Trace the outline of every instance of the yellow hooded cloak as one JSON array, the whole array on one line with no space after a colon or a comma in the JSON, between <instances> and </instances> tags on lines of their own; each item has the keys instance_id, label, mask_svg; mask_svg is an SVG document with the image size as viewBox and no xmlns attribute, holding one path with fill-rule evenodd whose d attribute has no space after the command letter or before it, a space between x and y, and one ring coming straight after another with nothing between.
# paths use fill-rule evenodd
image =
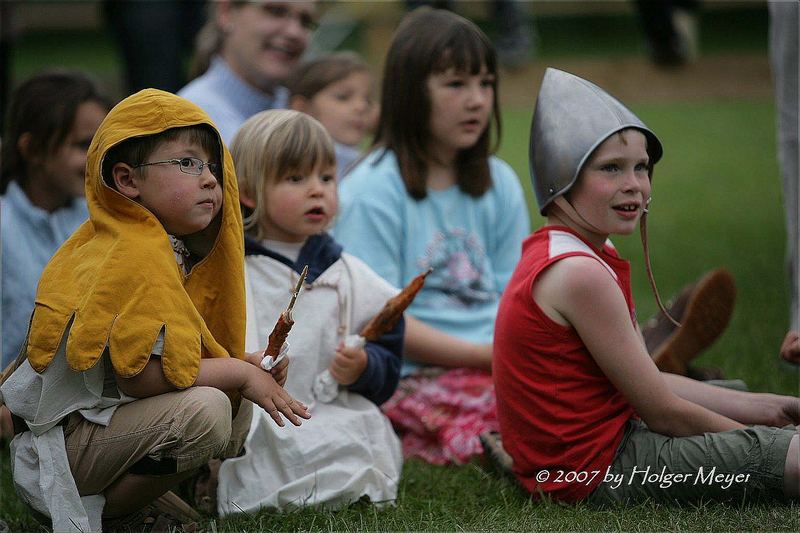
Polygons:
<instances>
[{"instance_id":1,"label":"yellow hooded cloak","mask_svg":"<svg viewBox=\"0 0 800 533\"><path fill-rule=\"evenodd\" d=\"M196 105L178 96L150 88L128 97L111 110L94 137L88 152L85 187L90 217L57 252L44 271L39 284L28 339L27 355L33 368L40 373L50 364L71 321L66 347L67 362L74 371L84 371L94 366L107 347L115 372L124 378L138 374L148 361L160 331L164 329L164 345L161 360L164 376L179 389L191 386L197 377L201 357L244 357L245 310L243 272L243 236L237 186L232 160L211 119ZM153 135L175 127L208 124L217 133L223 166L221 224L211 251L185 276L177 263L168 235L160 222L149 210L105 184L102 175L103 159L110 148L129 138Z\"/></svg>"}]
</instances>

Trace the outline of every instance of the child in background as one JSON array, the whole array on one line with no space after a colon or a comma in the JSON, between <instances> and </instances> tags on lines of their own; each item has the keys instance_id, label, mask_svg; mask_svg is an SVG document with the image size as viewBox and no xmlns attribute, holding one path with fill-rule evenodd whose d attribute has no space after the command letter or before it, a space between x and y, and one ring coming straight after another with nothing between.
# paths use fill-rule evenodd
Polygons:
<instances>
[{"instance_id":1,"label":"child in background","mask_svg":"<svg viewBox=\"0 0 800 533\"><path fill-rule=\"evenodd\" d=\"M798 497L800 482L798 434L795 428L779 427L800 422L800 398L750 393L713 386L659 370L648 354L638 330L631 292L629 263L619 257L608 238L610 234L630 235L644 216L650 199L652 170L662 155L661 142L632 112L595 85L565 72L547 69L538 97L531 134L531 164L533 187L546 224L523 243L523 255L502 298L496 322L494 374L503 444L513 459L513 472L531 494L569 502L609 503L623 501L635 503L651 498L660 502L686 502L729 499Z\"/></svg>"},{"instance_id":2,"label":"child in background","mask_svg":"<svg viewBox=\"0 0 800 533\"><path fill-rule=\"evenodd\" d=\"M287 83L290 94L290 108L304 112L320 121L334 140L336 153L338 178L342 180L361 154L360 145L366 134L372 130L376 109L373 100L373 80L369 67L360 56L352 52L336 52L305 62L297 68Z\"/></svg>"},{"instance_id":3,"label":"child in background","mask_svg":"<svg viewBox=\"0 0 800 533\"><path fill-rule=\"evenodd\" d=\"M33 308L37 284L44 267L58 248L89 217L83 192L87 150L94 134L111 106L94 82L83 73L66 71L50 71L38 74L25 81L12 93L7 126L3 135L2 164L0 171L0 227L2 247L2 369L10 364L17 355L23 343Z\"/></svg>"},{"instance_id":4,"label":"child in background","mask_svg":"<svg viewBox=\"0 0 800 533\"><path fill-rule=\"evenodd\" d=\"M253 213L245 219L247 327L247 349L264 345L278 317L285 308L304 265L309 267L307 278L292 312L295 322L288 338L294 353L303 354L294 358L285 390L312 408L315 417L293 432L277 430L264 413L255 413L243 456L223 462L219 472L218 506L220 514L257 511L262 507L280 508L309 505L342 506L366 496L375 503L395 500L402 464L400 443L378 406L393 394L399 378L404 325L403 320L376 342L367 342L364 348L345 347L342 343L349 334L357 333L397 291L358 259L346 253L325 231L337 212L337 198L334 148L329 135L318 121L300 112L272 110L259 113L244 123L232 142L232 152L240 183L240 200ZM330 404L318 401L312 391L316 377L328 368L342 389Z\"/></svg>"},{"instance_id":5,"label":"child in background","mask_svg":"<svg viewBox=\"0 0 800 533\"><path fill-rule=\"evenodd\" d=\"M213 457L236 456L249 426L253 400L283 426L282 414L297 426L308 413L277 383L285 380L286 366L275 370L276 378L260 369L261 353L244 353L245 317L242 230L237 187L231 159L209 117L195 105L170 93L149 89L129 97L112 109L93 139L88 155L86 191L90 217L57 252L42 274L26 345L16 370L0 389L10 410L19 418L11 448L15 488L26 503L51 518L54 531L98 531L102 529L141 530L146 523L163 523L164 515L148 504L191 475Z\"/></svg>"},{"instance_id":6,"label":"child in background","mask_svg":"<svg viewBox=\"0 0 800 533\"><path fill-rule=\"evenodd\" d=\"M388 51L382 89L381 115L372 149L340 186L342 208L334 233L348 251L362 259L391 284L402 287L423 270L434 269L407 312L406 363L399 392L383 408L402 435L405 456L419 456L432 463L463 462L481 451L478 434L497 427L494 396L490 373L494 321L499 298L519 258L521 241L529 230L529 217L519 180L508 164L492 155L492 129L499 142L500 131L495 50L487 37L471 22L451 12L421 8L407 15L399 26Z\"/></svg>"}]
</instances>

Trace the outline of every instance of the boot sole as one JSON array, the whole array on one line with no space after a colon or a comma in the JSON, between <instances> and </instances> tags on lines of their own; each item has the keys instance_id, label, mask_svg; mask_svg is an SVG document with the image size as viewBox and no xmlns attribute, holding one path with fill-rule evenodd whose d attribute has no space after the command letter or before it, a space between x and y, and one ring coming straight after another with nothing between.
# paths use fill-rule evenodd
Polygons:
<instances>
[{"instance_id":1,"label":"boot sole","mask_svg":"<svg viewBox=\"0 0 800 533\"><path fill-rule=\"evenodd\" d=\"M654 361L660 370L681 375L686 375L689 362L710 345L722 334L730 321L735 304L736 290L734 278L727 270L719 269L710 273L699 281L682 318L682 325L663 342L653 356Z\"/></svg>"}]
</instances>

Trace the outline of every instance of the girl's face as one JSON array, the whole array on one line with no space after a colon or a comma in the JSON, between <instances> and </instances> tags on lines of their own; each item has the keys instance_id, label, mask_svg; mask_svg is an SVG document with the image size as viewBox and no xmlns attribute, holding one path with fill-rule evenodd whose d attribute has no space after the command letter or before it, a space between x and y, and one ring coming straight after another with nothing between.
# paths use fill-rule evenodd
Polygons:
<instances>
[{"instance_id":1,"label":"girl's face","mask_svg":"<svg viewBox=\"0 0 800 533\"><path fill-rule=\"evenodd\" d=\"M320 121L335 141L350 146L356 146L361 142L368 131L374 105L372 95L372 78L368 72L354 72L345 78L330 84L311 98L308 113Z\"/></svg>"},{"instance_id":2,"label":"girl's face","mask_svg":"<svg viewBox=\"0 0 800 533\"><path fill-rule=\"evenodd\" d=\"M452 67L443 72L429 74L427 81L427 86L431 109L429 123L431 143L429 149L429 154L439 161L446 163L452 162L459 151L473 146L478 140L488 126L492 111L495 96L494 91L495 76L483 65L478 75L457 71Z\"/></svg>"},{"instance_id":3,"label":"girl's face","mask_svg":"<svg viewBox=\"0 0 800 533\"><path fill-rule=\"evenodd\" d=\"M266 202L265 219L260 222L266 239L284 242L303 242L310 236L324 231L329 225L336 213L338 204L334 166L327 167L317 166L308 174L292 173L268 184L262 200Z\"/></svg>"},{"instance_id":4,"label":"girl's face","mask_svg":"<svg viewBox=\"0 0 800 533\"><path fill-rule=\"evenodd\" d=\"M577 183L570 193L570 202L576 211L593 226L601 231L587 235L599 248L609 234L629 234L634 231L650 196L651 190L648 167L648 156L645 136L641 132L634 130L626 130L608 138L599 146L581 171Z\"/></svg>"},{"instance_id":5,"label":"girl's face","mask_svg":"<svg viewBox=\"0 0 800 533\"><path fill-rule=\"evenodd\" d=\"M88 148L95 133L108 111L99 103L92 101L85 101L78 106L72 126L61 145L45 158L38 170L31 168L28 175L33 179L40 180L54 196L58 196L55 202L62 205L72 198L84 196L85 171Z\"/></svg>"}]
</instances>

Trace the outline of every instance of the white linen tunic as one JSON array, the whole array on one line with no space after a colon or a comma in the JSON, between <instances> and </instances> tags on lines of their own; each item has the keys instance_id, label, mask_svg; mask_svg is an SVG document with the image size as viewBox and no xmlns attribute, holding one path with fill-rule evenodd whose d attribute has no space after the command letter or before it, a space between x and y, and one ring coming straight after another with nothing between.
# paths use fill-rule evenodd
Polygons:
<instances>
[{"instance_id":1,"label":"white linen tunic","mask_svg":"<svg viewBox=\"0 0 800 533\"><path fill-rule=\"evenodd\" d=\"M312 417L297 428L291 425L281 428L261 409L254 410L250 432L245 443L246 455L224 461L219 471L218 508L220 515L239 512L256 512L260 507L278 508L324 504L328 508L340 507L366 496L373 502L395 501L402 465L401 445L389 422L376 405L359 394L342 389L332 403L315 402L312 392L313 379L329 366L336 348L346 335L359 331L397 291L356 257L344 254L300 293L293 311L294 325L287 339L290 346L290 364L285 388L295 398L309 406ZM252 352L263 349L280 314L287 305L299 275L284 263L264 255L246 257L247 338L246 351Z\"/></svg>"}]
</instances>

